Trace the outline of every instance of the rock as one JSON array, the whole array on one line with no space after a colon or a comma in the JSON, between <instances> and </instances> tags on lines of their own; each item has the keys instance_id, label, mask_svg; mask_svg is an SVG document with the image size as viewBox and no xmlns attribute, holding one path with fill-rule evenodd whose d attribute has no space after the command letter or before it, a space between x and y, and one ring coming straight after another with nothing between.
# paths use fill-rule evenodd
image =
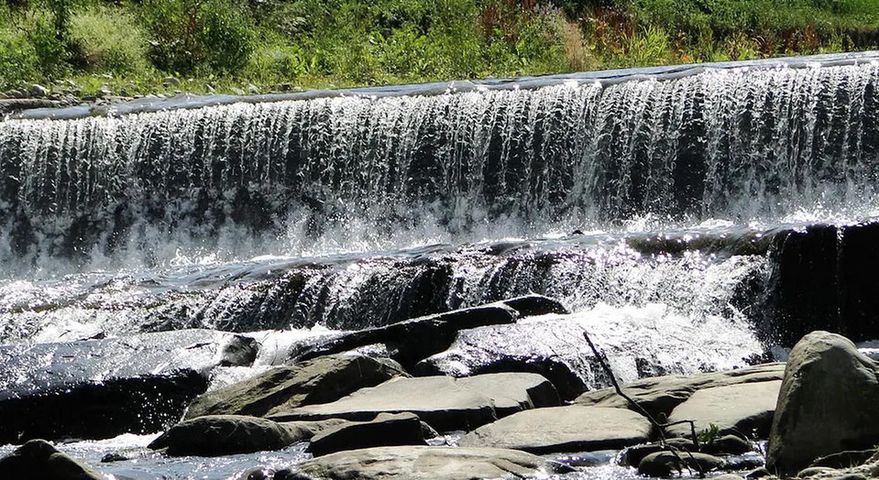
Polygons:
<instances>
[{"instance_id":1,"label":"rock","mask_svg":"<svg viewBox=\"0 0 879 480\"><path fill-rule=\"evenodd\" d=\"M822 331L815 331L806 336L791 350L770 434L766 468L784 473L793 473L809 465L817 458L845 450L870 448L879 443L879 412L875 407L879 401L879 370L874 362L859 352L853 343L844 337Z\"/></svg>"},{"instance_id":2,"label":"rock","mask_svg":"<svg viewBox=\"0 0 879 480\"><path fill-rule=\"evenodd\" d=\"M259 352L259 345L255 338L240 335L234 335L226 344L222 346L220 366L252 366Z\"/></svg>"},{"instance_id":3,"label":"rock","mask_svg":"<svg viewBox=\"0 0 879 480\"><path fill-rule=\"evenodd\" d=\"M262 416L310 404L332 402L361 388L377 385L396 376L406 374L394 362L353 355L331 355L287 366L273 368L252 378L208 393L197 398L186 413L186 418L218 414Z\"/></svg>"},{"instance_id":4,"label":"rock","mask_svg":"<svg viewBox=\"0 0 879 480\"><path fill-rule=\"evenodd\" d=\"M712 476L712 480L745 480L741 476L733 474L724 474L713 477Z\"/></svg>"},{"instance_id":5,"label":"rock","mask_svg":"<svg viewBox=\"0 0 879 480\"><path fill-rule=\"evenodd\" d=\"M304 462L300 466L298 480L310 479L331 480L353 479L362 480L455 480L466 479L473 480L507 478L527 478L571 471L570 468L527 453L502 449L407 446L373 448L335 453Z\"/></svg>"},{"instance_id":6,"label":"rock","mask_svg":"<svg viewBox=\"0 0 879 480\"><path fill-rule=\"evenodd\" d=\"M460 438L459 445L463 447L486 447L509 448L537 454L617 449L648 441L652 426L646 418L630 410L572 405L522 411L481 427Z\"/></svg>"},{"instance_id":7,"label":"rock","mask_svg":"<svg viewBox=\"0 0 879 480\"><path fill-rule=\"evenodd\" d=\"M207 389L209 372L218 365L220 347L230 339L229 334L207 330L183 330L63 343L21 344L0 347L0 438L0 443L10 443L33 438L79 438L96 439L113 437L125 433L145 434L163 430L177 422L192 399Z\"/></svg>"},{"instance_id":8,"label":"rock","mask_svg":"<svg viewBox=\"0 0 879 480\"><path fill-rule=\"evenodd\" d=\"M695 471L701 470L707 472L721 468L724 464L724 460L707 454L699 453L680 454L676 455L671 452L665 451L651 454L645 457L640 463L638 467L638 474L653 477L669 477L674 472L681 470L685 470L689 467Z\"/></svg>"},{"instance_id":9,"label":"rock","mask_svg":"<svg viewBox=\"0 0 879 480\"><path fill-rule=\"evenodd\" d=\"M547 394L553 390L552 385L543 377L533 374L504 373L483 375L462 379L440 376L434 377L396 378L375 387L362 389L335 402L302 407L270 416L277 421L314 420L330 418L340 418L365 421L374 418L380 413L396 413L411 412L439 431L469 430L495 420L500 415L511 413L515 410L558 405L558 397Z\"/></svg>"},{"instance_id":10,"label":"rock","mask_svg":"<svg viewBox=\"0 0 879 480\"><path fill-rule=\"evenodd\" d=\"M214 416L206 416L184 421L176 425L150 443L148 447L154 450L165 449L167 454L173 456L218 456L265 451L280 450L292 444L295 440L289 431L279 424L270 420L253 417L230 415L218 415Z\"/></svg>"},{"instance_id":11,"label":"rock","mask_svg":"<svg viewBox=\"0 0 879 480\"><path fill-rule=\"evenodd\" d=\"M443 351L452 343L460 330L474 328L479 326L514 322L518 316L518 312L507 306L497 304L465 309L408 320L381 327L366 329L341 335L309 347L305 351L293 353L296 360L307 360L330 354L345 352L369 345L381 343L386 345L389 351L393 351L393 358L407 368L430 355Z\"/></svg>"},{"instance_id":12,"label":"rock","mask_svg":"<svg viewBox=\"0 0 879 480\"><path fill-rule=\"evenodd\" d=\"M697 434L715 425L721 434L737 433L758 438L767 438L770 429L781 383L780 381L759 382L708 388L698 390L684 402L675 407L668 419L670 424L684 420L694 420ZM667 430L670 435L682 437L692 434L689 423L670 426Z\"/></svg>"},{"instance_id":13,"label":"rock","mask_svg":"<svg viewBox=\"0 0 879 480\"><path fill-rule=\"evenodd\" d=\"M30 88L29 92L31 96L37 98L41 98L45 97L49 95L49 90L45 87L41 85L37 84L33 84Z\"/></svg>"},{"instance_id":14,"label":"rock","mask_svg":"<svg viewBox=\"0 0 879 480\"><path fill-rule=\"evenodd\" d=\"M696 390L733 385L781 380L784 374L785 364L773 363L722 372L700 374L689 376L672 375L642 379L622 386L625 393L637 402L653 416L669 415L674 408L688 399ZM590 406L601 406L623 408L628 408L628 402L617 394L612 387L585 393L576 399L575 403Z\"/></svg>"},{"instance_id":15,"label":"rock","mask_svg":"<svg viewBox=\"0 0 879 480\"><path fill-rule=\"evenodd\" d=\"M702 444L700 450L704 453L715 454L739 455L753 451L754 449L752 444L746 440L736 435L724 435L706 444Z\"/></svg>"},{"instance_id":16,"label":"rock","mask_svg":"<svg viewBox=\"0 0 879 480\"><path fill-rule=\"evenodd\" d=\"M836 453L816 459L812 462L811 467L845 468L849 467L862 465L868 462L871 458L879 453L876 449L869 449L867 450L850 450Z\"/></svg>"},{"instance_id":17,"label":"rock","mask_svg":"<svg viewBox=\"0 0 879 480\"><path fill-rule=\"evenodd\" d=\"M557 300L541 295L535 294L531 294L501 301L501 303L517 311L521 317L525 317L549 314L569 314L570 312L562 303Z\"/></svg>"},{"instance_id":18,"label":"rock","mask_svg":"<svg viewBox=\"0 0 879 480\"><path fill-rule=\"evenodd\" d=\"M35 439L27 442L8 455L0 459L0 470L5 478L20 480L104 480L103 476L61 452L44 440Z\"/></svg>"},{"instance_id":19,"label":"rock","mask_svg":"<svg viewBox=\"0 0 879 480\"><path fill-rule=\"evenodd\" d=\"M167 88L173 87L178 85L181 83L179 79L175 77L171 76L167 77L163 80L163 86Z\"/></svg>"},{"instance_id":20,"label":"rock","mask_svg":"<svg viewBox=\"0 0 879 480\"><path fill-rule=\"evenodd\" d=\"M810 467L800 471L796 476L799 478L805 478L820 475L825 475L837 477L840 472L834 468L824 467Z\"/></svg>"},{"instance_id":21,"label":"rock","mask_svg":"<svg viewBox=\"0 0 879 480\"><path fill-rule=\"evenodd\" d=\"M314 436L327 430L351 423L351 421L334 418L317 421L305 421L283 422L281 424L291 435L295 442L310 441Z\"/></svg>"},{"instance_id":22,"label":"rock","mask_svg":"<svg viewBox=\"0 0 879 480\"><path fill-rule=\"evenodd\" d=\"M422 428L422 423L416 415L410 413L390 414L378 414L374 420L366 422L350 422L324 431L313 437L307 451L311 452L316 457L341 451L383 446L426 445Z\"/></svg>"}]
</instances>

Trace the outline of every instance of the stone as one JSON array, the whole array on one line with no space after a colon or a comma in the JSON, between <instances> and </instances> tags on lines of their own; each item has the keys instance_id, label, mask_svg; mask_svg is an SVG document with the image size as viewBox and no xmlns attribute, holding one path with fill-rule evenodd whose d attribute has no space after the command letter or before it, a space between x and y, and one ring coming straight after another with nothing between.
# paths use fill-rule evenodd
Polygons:
<instances>
[{"instance_id":1,"label":"stone","mask_svg":"<svg viewBox=\"0 0 879 480\"><path fill-rule=\"evenodd\" d=\"M669 424L689 419L694 422L697 434L713 426L717 427L721 435L732 433L743 434L751 438L767 438L782 381L777 381L759 382L699 389L673 410L668 418ZM667 432L671 435L681 437L691 435L690 424L679 424L668 427Z\"/></svg>"},{"instance_id":2,"label":"stone","mask_svg":"<svg viewBox=\"0 0 879 480\"><path fill-rule=\"evenodd\" d=\"M820 475L838 476L840 472L836 469L827 467L810 467L800 471L796 476L799 478L805 478Z\"/></svg>"},{"instance_id":3,"label":"stone","mask_svg":"<svg viewBox=\"0 0 879 480\"><path fill-rule=\"evenodd\" d=\"M11 443L34 438L60 439L65 438L97 439L114 437L124 433L146 434L161 431L179 421L190 401L207 389L210 371L218 365L220 347L230 339L230 334L208 330L182 330L62 343L18 344L0 347L0 443Z\"/></svg>"},{"instance_id":4,"label":"stone","mask_svg":"<svg viewBox=\"0 0 879 480\"><path fill-rule=\"evenodd\" d=\"M30 88L30 95L36 98L40 98L48 96L49 90L45 87L39 84L33 84Z\"/></svg>"},{"instance_id":5,"label":"stone","mask_svg":"<svg viewBox=\"0 0 879 480\"><path fill-rule=\"evenodd\" d=\"M332 402L361 388L375 386L396 376L405 375L400 366L390 361L355 355L331 355L292 365L272 368L252 378L208 393L197 398L186 413L186 418L217 414L262 416L311 404Z\"/></svg>"},{"instance_id":6,"label":"stone","mask_svg":"<svg viewBox=\"0 0 879 480\"><path fill-rule=\"evenodd\" d=\"M254 338L241 335L235 335L221 347L221 359L219 363L220 366L252 366L257 357L259 350L259 344Z\"/></svg>"},{"instance_id":7,"label":"stone","mask_svg":"<svg viewBox=\"0 0 879 480\"><path fill-rule=\"evenodd\" d=\"M754 450L753 445L748 441L736 435L724 435L708 443L702 444L700 450L704 453L715 454L739 455L750 452Z\"/></svg>"},{"instance_id":8,"label":"stone","mask_svg":"<svg viewBox=\"0 0 879 480\"><path fill-rule=\"evenodd\" d=\"M181 83L179 79L175 77L171 76L167 77L163 80L163 86L167 88L173 87L178 85Z\"/></svg>"},{"instance_id":9,"label":"stone","mask_svg":"<svg viewBox=\"0 0 879 480\"><path fill-rule=\"evenodd\" d=\"M104 480L105 477L94 471L89 467L60 452L54 446L43 440L35 439L28 441L8 455L0 459L0 470L5 478L20 480Z\"/></svg>"},{"instance_id":10,"label":"stone","mask_svg":"<svg viewBox=\"0 0 879 480\"><path fill-rule=\"evenodd\" d=\"M314 436L327 430L351 423L351 421L341 419L334 418L318 421L307 421L279 422L290 433L293 438L294 442L310 441Z\"/></svg>"},{"instance_id":11,"label":"stone","mask_svg":"<svg viewBox=\"0 0 879 480\"><path fill-rule=\"evenodd\" d=\"M270 420L254 417L231 415L211 415L184 421L175 425L148 445L153 450L166 449L166 453L171 456L218 456L265 451L280 450L292 444L295 440L289 431L281 425Z\"/></svg>"},{"instance_id":12,"label":"stone","mask_svg":"<svg viewBox=\"0 0 879 480\"><path fill-rule=\"evenodd\" d=\"M653 416L669 415L675 407L687 400L695 392L701 389L733 385L781 380L784 375L785 364L780 363L771 363L728 371L700 374L688 376L671 375L641 379L621 386L625 393ZM574 403L590 406L601 406L621 408L629 408L628 402L617 394L612 387L585 393L576 399Z\"/></svg>"},{"instance_id":13,"label":"stone","mask_svg":"<svg viewBox=\"0 0 879 480\"><path fill-rule=\"evenodd\" d=\"M426 445L421 421L417 416L411 413L389 414L381 413L373 420L365 422L350 422L326 430L314 436L307 450L316 457L346 450L353 450L373 447L411 445Z\"/></svg>"},{"instance_id":14,"label":"stone","mask_svg":"<svg viewBox=\"0 0 879 480\"><path fill-rule=\"evenodd\" d=\"M877 364L859 352L853 343L844 337L823 331L816 331L805 336L791 350L772 425L767 456L767 469L790 474L808 466L817 458L845 450L873 448L879 442L879 412L875 407L879 401L879 370Z\"/></svg>"},{"instance_id":15,"label":"stone","mask_svg":"<svg viewBox=\"0 0 879 480\"><path fill-rule=\"evenodd\" d=\"M463 436L458 445L465 447L490 447L515 449L537 454L617 449L649 441L652 425L646 418L630 410L572 405L521 411L481 427Z\"/></svg>"},{"instance_id":16,"label":"stone","mask_svg":"<svg viewBox=\"0 0 879 480\"><path fill-rule=\"evenodd\" d=\"M879 452L875 449L868 449L866 450L849 450L836 453L815 459L810 466L816 467L845 468L862 465L866 463Z\"/></svg>"},{"instance_id":17,"label":"stone","mask_svg":"<svg viewBox=\"0 0 879 480\"><path fill-rule=\"evenodd\" d=\"M738 475L732 474L723 474L713 477L712 476L712 480L744 480L744 478Z\"/></svg>"},{"instance_id":18,"label":"stone","mask_svg":"<svg viewBox=\"0 0 879 480\"><path fill-rule=\"evenodd\" d=\"M407 378L395 378L375 387L362 389L335 402L301 407L268 417L278 421L315 420L334 418L365 421L374 418L380 413L395 413L412 412L438 431L470 430L497 419L499 414L510 414L515 410L558 405L558 398L546 393L554 391L552 385L544 378L535 374L502 373L482 375L461 379L443 376Z\"/></svg>"},{"instance_id":19,"label":"stone","mask_svg":"<svg viewBox=\"0 0 879 480\"><path fill-rule=\"evenodd\" d=\"M503 449L406 446L398 446L355 450L336 453L309 460L300 465L298 476L286 476L287 479L341 480L346 479L369 480L473 480L507 478L528 478L571 472L570 468L524 452Z\"/></svg>"},{"instance_id":20,"label":"stone","mask_svg":"<svg viewBox=\"0 0 879 480\"><path fill-rule=\"evenodd\" d=\"M638 474L653 477L669 477L672 473L689 468L695 471L701 470L705 472L716 470L723 467L724 463L723 459L706 454L697 452L685 454L681 453L676 454L666 451L649 454L641 461L638 467Z\"/></svg>"},{"instance_id":21,"label":"stone","mask_svg":"<svg viewBox=\"0 0 879 480\"><path fill-rule=\"evenodd\" d=\"M524 296L516 297L499 302L517 311L521 317L525 317L552 314L569 314L570 312L562 303L555 299L537 294L530 294Z\"/></svg>"},{"instance_id":22,"label":"stone","mask_svg":"<svg viewBox=\"0 0 879 480\"><path fill-rule=\"evenodd\" d=\"M341 335L308 347L304 351L294 352L293 356L297 360L308 360L321 356L349 351L362 347L381 343L386 345L389 351L393 352L392 357L406 368L429 356L447 349L452 343L460 330L486 325L513 323L519 315L517 311L503 304L495 304L464 309L412 319L385 326L366 329Z\"/></svg>"}]
</instances>

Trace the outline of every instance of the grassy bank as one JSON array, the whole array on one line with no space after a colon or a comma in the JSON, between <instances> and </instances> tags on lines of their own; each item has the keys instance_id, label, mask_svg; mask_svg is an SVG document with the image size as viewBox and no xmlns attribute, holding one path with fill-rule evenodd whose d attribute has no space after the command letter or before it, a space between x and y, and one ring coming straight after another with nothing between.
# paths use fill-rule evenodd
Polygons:
<instances>
[{"instance_id":1,"label":"grassy bank","mask_svg":"<svg viewBox=\"0 0 879 480\"><path fill-rule=\"evenodd\" d=\"M101 92L128 95L174 91L227 92L266 91L550 73L607 68L768 57L783 54L806 54L875 48L879 43L879 2L870 0L287 0L5 0L0 6L0 87L7 89L40 83L90 96Z\"/></svg>"}]
</instances>

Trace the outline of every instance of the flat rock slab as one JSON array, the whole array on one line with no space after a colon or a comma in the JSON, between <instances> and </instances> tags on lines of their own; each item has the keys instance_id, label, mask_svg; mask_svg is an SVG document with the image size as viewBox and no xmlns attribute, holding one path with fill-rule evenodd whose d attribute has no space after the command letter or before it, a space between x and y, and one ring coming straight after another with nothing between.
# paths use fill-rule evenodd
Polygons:
<instances>
[{"instance_id":1,"label":"flat rock slab","mask_svg":"<svg viewBox=\"0 0 879 480\"><path fill-rule=\"evenodd\" d=\"M399 375L405 375L400 366L393 361L370 358L365 356L340 354L322 357L288 366L275 367L252 378L205 394L197 398L186 413L186 419L206 415L239 415L262 416L288 410L305 405L330 402L363 388L377 385Z\"/></svg>"},{"instance_id":2,"label":"flat rock slab","mask_svg":"<svg viewBox=\"0 0 879 480\"><path fill-rule=\"evenodd\" d=\"M223 347L236 337L230 334L207 330L183 330L170 332L140 334L116 338L60 343L0 346L0 436L0 443L10 443L33 438L108 438L124 433L150 433L162 430L179 420L190 400L207 389L209 371L223 361Z\"/></svg>"},{"instance_id":3,"label":"flat rock slab","mask_svg":"<svg viewBox=\"0 0 879 480\"><path fill-rule=\"evenodd\" d=\"M491 447L517 449L537 454L612 449L617 449L649 441L652 426L646 418L632 411L624 409L571 405L522 411L481 427L467 434L460 439L459 445L463 447Z\"/></svg>"},{"instance_id":4,"label":"flat rock slab","mask_svg":"<svg viewBox=\"0 0 879 480\"><path fill-rule=\"evenodd\" d=\"M697 390L722 386L782 380L784 373L785 365L781 363L771 363L729 371L699 374L690 376L673 375L645 378L622 386L623 391L651 414L655 416L660 414L669 415L675 407L690 398ZM628 402L617 394L613 388L607 388L585 393L576 399L575 404L621 408L629 408Z\"/></svg>"},{"instance_id":5,"label":"flat rock slab","mask_svg":"<svg viewBox=\"0 0 879 480\"><path fill-rule=\"evenodd\" d=\"M465 479L474 480L508 478L530 478L571 471L567 467L521 451L487 448L413 447L383 447L340 452L307 461L299 466L299 474L305 478L317 480L459 480Z\"/></svg>"},{"instance_id":6,"label":"flat rock slab","mask_svg":"<svg viewBox=\"0 0 879 480\"><path fill-rule=\"evenodd\" d=\"M701 389L697 391L687 400L676 407L669 417L669 423L685 420L693 420L697 433L709 429L713 424L721 434L736 433L744 434L750 438L767 438L775 409L781 384L780 380L774 381L750 383ZM681 424L670 427L666 430L673 436L684 437L691 434L690 424Z\"/></svg>"},{"instance_id":7,"label":"flat rock slab","mask_svg":"<svg viewBox=\"0 0 879 480\"><path fill-rule=\"evenodd\" d=\"M255 417L228 415L217 415L200 417L177 424L150 443L149 448L156 450L164 448L169 456L218 456L284 449L295 441L294 435L282 425L269 420Z\"/></svg>"},{"instance_id":8,"label":"flat rock slab","mask_svg":"<svg viewBox=\"0 0 879 480\"><path fill-rule=\"evenodd\" d=\"M346 450L352 450L375 447L410 445L426 445L421 420L415 415L409 412L397 414L379 414L374 420L366 422L349 422L326 430L314 436L307 450L316 457Z\"/></svg>"},{"instance_id":9,"label":"flat rock slab","mask_svg":"<svg viewBox=\"0 0 879 480\"><path fill-rule=\"evenodd\" d=\"M444 431L472 429L495 420L499 416L523 409L558 405L558 398L551 383L540 375L525 373L501 373L482 375L461 379L443 376L408 378L396 378L375 387L362 389L337 401L325 404L307 406L269 416L278 421L315 420L330 418L341 418L353 420L371 420L381 413L394 413L411 412L437 430Z\"/></svg>"}]
</instances>

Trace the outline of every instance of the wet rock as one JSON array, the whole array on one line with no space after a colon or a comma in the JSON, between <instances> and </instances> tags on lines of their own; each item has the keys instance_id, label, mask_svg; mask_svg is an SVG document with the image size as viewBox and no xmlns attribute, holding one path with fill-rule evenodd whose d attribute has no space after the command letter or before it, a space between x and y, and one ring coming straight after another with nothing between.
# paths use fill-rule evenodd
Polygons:
<instances>
[{"instance_id":1,"label":"wet rock","mask_svg":"<svg viewBox=\"0 0 879 480\"><path fill-rule=\"evenodd\" d=\"M355 355L331 355L287 366L273 368L252 378L208 393L197 398L186 413L186 418L220 414L261 416L310 404L331 402L364 387L374 386L399 375L405 375L400 366L391 361Z\"/></svg>"},{"instance_id":2,"label":"wet rock","mask_svg":"<svg viewBox=\"0 0 879 480\"><path fill-rule=\"evenodd\" d=\"M291 435L295 442L309 441L315 436L327 430L352 423L350 421L342 419L333 418L319 421L305 421L283 422L281 424Z\"/></svg>"},{"instance_id":3,"label":"wet rock","mask_svg":"<svg viewBox=\"0 0 879 480\"><path fill-rule=\"evenodd\" d=\"M791 351L771 429L767 459L767 468L784 473L792 473L809 465L817 458L845 450L870 448L879 443L879 412L875 407L879 402L879 370L877 364L859 352L851 341L842 336L821 331L811 333L798 342Z\"/></svg>"},{"instance_id":4,"label":"wet rock","mask_svg":"<svg viewBox=\"0 0 879 480\"><path fill-rule=\"evenodd\" d=\"M810 466L815 467L845 468L855 466L862 465L868 462L871 458L879 453L876 449L868 449L866 450L849 450L828 455L814 460Z\"/></svg>"},{"instance_id":5,"label":"wet rock","mask_svg":"<svg viewBox=\"0 0 879 480\"><path fill-rule=\"evenodd\" d=\"M173 456L195 455L200 456L218 456L284 449L295 441L290 432L281 425L273 421L255 417L228 415L218 415L214 416L206 416L184 421L176 425L150 443L149 448L154 450L165 449L167 454Z\"/></svg>"},{"instance_id":6,"label":"wet rock","mask_svg":"<svg viewBox=\"0 0 879 480\"><path fill-rule=\"evenodd\" d=\"M19 480L103 480L105 477L97 473L89 467L58 451L54 446L43 440L35 439L27 442L8 455L0 459L0 470L5 478Z\"/></svg>"},{"instance_id":7,"label":"wet rock","mask_svg":"<svg viewBox=\"0 0 879 480\"><path fill-rule=\"evenodd\" d=\"M737 433L758 438L767 438L782 381L770 381L731 385L701 389L692 394L686 401L675 407L668 419L670 423L688 420L695 422L695 428L697 433L707 430L712 426L716 427L721 435L732 433ZM667 429L669 434L681 437L691 434L690 424L673 425Z\"/></svg>"},{"instance_id":8,"label":"wet rock","mask_svg":"<svg viewBox=\"0 0 879 480\"><path fill-rule=\"evenodd\" d=\"M517 311L521 317L535 316L549 314L567 314L571 312L559 301L542 295L534 294L530 294L501 301L501 303Z\"/></svg>"},{"instance_id":9,"label":"wet rock","mask_svg":"<svg viewBox=\"0 0 879 480\"><path fill-rule=\"evenodd\" d=\"M383 446L426 445L422 428L422 423L416 415L408 413L398 414L379 414L374 420L366 422L349 422L334 428L327 429L312 438L307 450L317 457L341 451Z\"/></svg>"},{"instance_id":10,"label":"wet rock","mask_svg":"<svg viewBox=\"0 0 879 480\"><path fill-rule=\"evenodd\" d=\"M701 389L760 382L781 380L784 374L785 364L773 363L722 372L700 374L689 376L672 375L642 379L622 386L626 394L654 416L669 415L674 408L688 399L695 392ZM613 388L608 388L585 393L577 398L574 403L590 406L601 406L621 408L628 408L628 402L617 394Z\"/></svg>"},{"instance_id":11,"label":"wet rock","mask_svg":"<svg viewBox=\"0 0 879 480\"><path fill-rule=\"evenodd\" d=\"M459 379L441 376L434 377L396 378L375 387L362 389L337 401L324 404L307 406L269 416L277 421L316 420L330 418L340 418L365 421L374 418L380 413L395 413L412 412L438 431L469 430L490 422L501 416L510 414L523 409L558 405L558 398L551 384L540 375L506 373L483 375Z\"/></svg>"},{"instance_id":12,"label":"wet rock","mask_svg":"<svg viewBox=\"0 0 879 480\"><path fill-rule=\"evenodd\" d=\"M804 469L797 473L796 477L801 478L806 478L820 475L825 476L838 477L840 473L837 469L826 467L811 467Z\"/></svg>"},{"instance_id":13,"label":"wet rock","mask_svg":"<svg viewBox=\"0 0 879 480\"><path fill-rule=\"evenodd\" d=\"M330 339L308 348L304 351L293 353L296 360L309 360L320 356L345 352L369 345L381 343L386 345L389 351L393 352L393 358L401 363L406 368L431 355L445 350L454 340L459 331L485 325L513 323L518 316L518 312L504 305L488 305L417 318L381 327L372 328L349 333Z\"/></svg>"},{"instance_id":14,"label":"wet rock","mask_svg":"<svg viewBox=\"0 0 879 480\"><path fill-rule=\"evenodd\" d=\"M710 455L701 453L676 454L666 451L649 454L639 463L638 470L638 474L654 477L669 477L674 473L680 471L685 471L689 468L695 471L701 470L707 472L721 468L724 464L724 460L720 458Z\"/></svg>"},{"instance_id":15,"label":"wet rock","mask_svg":"<svg viewBox=\"0 0 879 480\"><path fill-rule=\"evenodd\" d=\"M537 454L615 449L646 442L649 438L652 426L646 418L630 410L573 405L522 411L479 428L463 436L458 444L465 447L486 447L509 448Z\"/></svg>"},{"instance_id":16,"label":"wet rock","mask_svg":"<svg viewBox=\"0 0 879 480\"><path fill-rule=\"evenodd\" d=\"M745 480L741 476L733 474L724 474L713 477L712 476L712 480Z\"/></svg>"},{"instance_id":17,"label":"wet rock","mask_svg":"<svg viewBox=\"0 0 879 480\"><path fill-rule=\"evenodd\" d=\"M30 88L29 92L32 97L37 98L41 98L45 97L49 95L49 90L45 87L41 85L37 84L33 84Z\"/></svg>"},{"instance_id":18,"label":"wet rock","mask_svg":"<svg viewBox=\"0 0 879 480\"><path fill-rule=\"evenodd\" d=\"M218 364L220 346L228 341L230 334L206 330L185 330L179 331L131 335L126 337L80 341L68 343L0 346L0 444L35 438L109 438L124 433L150 433L163 430L180 419L187 405L199 394L207 389L209 372Z\"/></svg>"},{"instance_id":19,"label":"wet rock","mask_svg":"<svg viewBox=\"0 0 879 480\"><path fill-rule=\"evenodd\" d=\"M361 480L400 480L421 479L442 480L516 478L528 478L555 473L571 472L570 468L527 453L513 450L482 448L465 448L405 446L401 447L383 447L340 452L307 461L300 465L297 480L315 479L330 480L356 479Z\"/></svg>"},{"instance_id":20,"label":"wet rock","mask_svg":"<svg viewBox=\"0 0 879 480\"><path fill-rule=\"evenodd\" d=\"M253 338L240 335L234 335L227 343L222 346L220 366L252 366L259 352L259 343Z\"/></svg>"},{"instance_id":21,"label":"wet rock","mask_svg":"<svg viewBox=\"0 0 879 480\"><path fill-rule=\"evenodd\" d=\"M702 444L700 450L704 453L715 454L739 455L753 451L753 445L748 441L736 435L724 435L708 443Z\"/></svg>"}]
</instances>

